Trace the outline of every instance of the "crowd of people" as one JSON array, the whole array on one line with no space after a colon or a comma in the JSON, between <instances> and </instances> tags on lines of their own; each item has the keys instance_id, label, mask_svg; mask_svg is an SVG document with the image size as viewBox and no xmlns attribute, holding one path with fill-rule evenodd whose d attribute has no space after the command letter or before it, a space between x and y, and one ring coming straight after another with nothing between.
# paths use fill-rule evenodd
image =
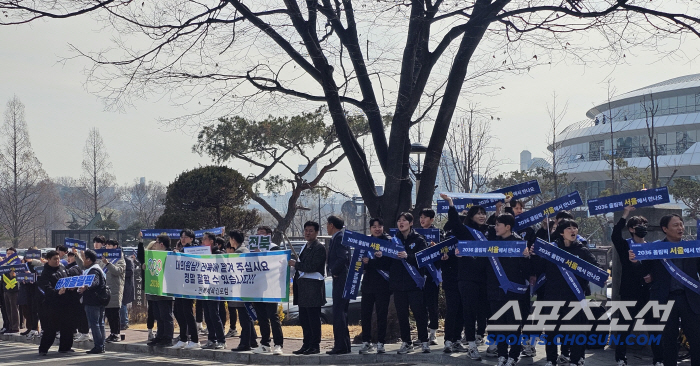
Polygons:
<instances>
[{"instance_id":1,"label":"crowd of people","mask_svg":"<svg viewBox=\"0 0 700 366\"><path fill-rule=\"evenodd\" d=\"M438 298L441 285L445 298L444 343L441 350L446 353L465 352L472 360L481 360L480 344L489 343L485 354L497 358L499 366L514 366L520 357L535 357L538 338L570 333L559 327L589 322L584 312L562 319L553 320L556 328L526 332L520 330L531 312L531 288L543 274L547 278L537 292L537 299L570 303L580 301L571 284L572 278L586 295L590 295L590 283L581 277L570 277L559 266L536 255L533 244L539 238L592 265L597 265L572 213L562 211L544 221L537 230L531 227L515 232L515 216L523 212L524 202L508 199L498 205L490 218L483 207L473 206L461 213L456 210L450 196L442 195L449 205L446 223L440 233L439 242L452 236L461 241L527 241L527 248L516 256L499 258L475 257L455 250L454 256L444 253L434 265L438 272L418 268L415 254L435 244L413 229L415 220L411 213L401 213L395 222L396 238L402 246L395 259L375 250L362 260L364 273L361 282L361 307L362 343L359 354L385 353L391 296L395 306L401 341L398 353L429 352L437 344L438 316ZM38 336L38 322L42 328L39 353L45 356L56 337L60 337L59 352L72 352L72 342L93 341L95 346L87 353L103 353L105 343L122 341L120 331L129 326L125 305L134 300L133 270L145 270L146 251L185 251L188 246L209 246L212 254L249 253L244 232L232 229L226 238L207 232L199 242L192 230L181 230L179 241L173 241L165 233L146 245L140 239L136 258L121 257L113 261L97 256L94 250L69 251L63 245L49 252L40 260L26 260L29 270L39 273L36 283L13 284L14 271L3 275L2 294L2 312L5 335L18 333L23 318L27 336ZM260 329L259 337L245 303L168 297L147 294L149 346L185 349L226 349L226 338L238 335L240 342L231 350L282 355L284 338L277 303L252 303ZM351 353L351 342L348 326L348 301L343 295L351 262L352 249L343 244L344 222L338 216L328 216L325 228L331 237L327 247L318 239L320 224L309 220L303 226L306 243L287 263L293 270L292 292L303 332L303 345L292 354L308 355L321 353L321 309L327 302L325 278L332 277L333 347L325 353L333 355ZM675 301L658 345L652 345L654 366L675 366L677 361L677 336L681 327L690 345L692 366L700 365L700 296L670 275L660 260L636 260L629 244L645 243L648 221L642 216L629 217L634 208L628 205L613 230L612 240L621 262L620 296L623 301L636 301L636 310L642 309L649 301ZM586 344L546 342L546 365L584 365ZM668 242L680 242L684 233L683 219L677 215L666 215L659 222ZM83 274L96 276L91 285L73 289L54 289L59 279ZM700 269L700 258L673 259L677 267L696 278ZM371 237L390 240L382 218L373 218L369 220ZM417 222L422 229L434 229L435 211L423 209ZM120 243L97 236L93 241L94 248L118 249ZM617 345L614 362L619 366L627 365L626 346ZM516 324L518 331L505 331L499 326L486 337L487 324L504 326ZM520 314L513 308L492 319L493 314L513 302L518 302ZM491 340L514 334L524 341L515 343ZM271 227L260 226L256 235L272 235ZM415 321L417 340L411 336L411 315ZM272 243L269 250L282 250L278 244ZM174 321L179 325L179 335L174 334ZM374 313L376 317L376 337L373 332ZM6 253L9 257L16 251L10 247ZM503 286L504 279L515 286ZM110 326L106 337L105 319ZM228 317L229 331L225 332Z\"/></svg>"}]
</instances>

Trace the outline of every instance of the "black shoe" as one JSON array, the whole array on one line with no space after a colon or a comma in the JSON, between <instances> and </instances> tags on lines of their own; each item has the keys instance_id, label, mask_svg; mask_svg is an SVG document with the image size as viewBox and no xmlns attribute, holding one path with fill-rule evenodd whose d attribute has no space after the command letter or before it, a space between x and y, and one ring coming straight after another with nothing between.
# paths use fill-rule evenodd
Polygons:
<instances>
[{"instance_id":1,"label":"black shoe","mask_svg":"<svg viewBox=\"0 0 700 366\"><path fill-rule=\"evenodd\" d=\"M47 356L47 352L41 351L38 352L39 356Z\"/></svg>"},{"instance_id":2,"label":"black shoe","mask_svg":"<svg viewBox=\"0 0 700 366\"><path fill-rule=\"evenodd\" d=\"M162 340L157 338L155 338L145 344L149 345L147 346L157 346L160 342L161 344Z\"/></svg>"},{"instance_id":3,"label":"black shoe","mask_svg":"<svg viewBox=\"0 0 700 366\"><path fill-rule=\"evenodd\" d=\"M166 341L161 341L156 344L155 346L160 347L172 347L173 345L173 344L172 340L164 340Z\"/></svg>"},{"instance_id":4,"label":"black shoe","mask_svg":"<svg viewBox=\"0 0 700 366\"><path fill-rule=\"evenodd\" d=\"M318 348L310 348L302 354L306 355L319 354L320 354L320 349Z\"/></svg>"},{"instance_id":5,"label":"black shoe","mask_svg":"<svg viewBox=\"0 0 700 366\"><path fill-rule=\"evenodd\" d=\"M253 349L250 347L248 347L240 345L238 347L234 348L231 349L232 352L239 352L250 351Z\"/></svg>"},{"instance_id":6,"label":"black shoe","mask_svg":"<svg viewBox=\"0 0 700 366\"><path fill-rule=\"evenodd\" d=\"M293 353L291 354L299 355L303 355L308 349L309 351L309 347L306 346L302 346L299 350L291 352Z\"/></svg>"},{"instance_id":7,"label":"black shoe","mask_svg":"<svg viewBox=\"0 0 700 366\"><path fill-rule=\"evenodd\" d=\"M60 350L57 352L62 353L72 353L76 351L72 349L67 349L69 350Z\"/></svg>"},{"instance_id":8,"label":"black shoe","mask_svg":"<svg viewBox=\"0 0 700 366\"><path fill-rule=\"evenodd\" d=\"M253 343L249 346L253 349L258 348L259 346L257 342Z\"/></svg>"},{"instance_id":9,"label":"black shoe","mask_svg":"<svg viewBox=\"0 0 700 366\"><path fill-rule=\"evenodd\" d=\"M121 330L125 330L129 329L129 326L127 325L123 325L125 326L121 326L120 329Z\"/></svg>"},{"instance_id":10,"label":"black shoe","mask_svg":"<svg viewBox=\"0 0 700 366\"><path fill-rule=\"evenodd\" d=\"M105 353L105 350L101 348L94 348L86 352L86 354L100 354Z\"/></svg>"},{"instance_id":11,"label":"black shoe","mask_svg":"<svg viewBox=\"0 0 700 366\"><path fill-rule=\"evenodd\" d=\"M107 343L119 342L121 341L120 336L119 334L110 334L110 336L104 341Z\"/></svg>"},{"instance_id":12,"label":"black shoe","mask_svg":"<svg viewBox=\"0 0 700 366\"><path fill-rule=\"evenodd\" d=\"M351 352L349 350L337 349L334 348L326 352L326 354L333 355L343 354L347 354Z\"/></svg>"},{"instance_id":13,"label":"black shoe","mask_svg":"<svg viewBox=\"0 0 700 366\"><path fill-rule=\"evenodd\" d=\"M20 335L25 336L30 332L32 331L29 329L25 330L25 331L20 333Z\"/></svg>"}]
</instances>

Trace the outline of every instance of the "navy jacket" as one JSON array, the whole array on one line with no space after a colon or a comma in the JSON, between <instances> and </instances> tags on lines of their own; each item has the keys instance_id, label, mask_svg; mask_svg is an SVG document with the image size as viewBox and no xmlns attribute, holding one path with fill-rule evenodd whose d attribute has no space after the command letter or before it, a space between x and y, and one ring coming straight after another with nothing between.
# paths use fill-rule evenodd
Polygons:
<instances>
[{"instance_id":1,"label":"navy jacket","mask_svg":"<svg viewBox=\"0 0 700 366\"><path fill-rule=\"evenodd\" d=\"M559 270L557 265L545 259L536 256L531 259L534 271L539 274L544 273L547 279L542 287L544 289L543 300L551 300L578 301L575 295ZM597 266L597 262L594 256L590 252L582 243L578 241L567 247L563 244L563 239L559 238L556 243L559 248L588 262ZM586 295L590 295L590 289L588 281L576 275L575 277Z\"/></svg>"},{"instance_id":2,"label":"navy jacket","mask_svg":"<svg viewBox=\"0 0 700 366\"><path fill-rule=\"evenodd\" d=\"M506 276L511 282L524 285L528 279L530 272L529 259L523 256L518 257L502 257L498 258ZM489 258L486 259L489 260L488 267L486 271L487 283L487 297L489 301L501 301L505 300L518 299L523 295L508 291L506 294L502 289ZM496 236L488 240L490 241L518 241L523 240L520 236L512 235L504 239Z\"/></svg>"},{"instance_id":3,"label":"navy jacket","mask_svg":"<svg viewBox=\"0 0 700 366\"><path fill-rule=\"evenodd\" d=\"M672 281L676 281L665 268L661 260L646 260L642 262L644 268L644 272L651 275L652 280L650 290L650 300L656 300L663 303L668 300L671 289ZM698 273L700 270L700 258L683 258L678 266L681 270L695 280L699 280ZM682 285L688 302L694 313L700 314L700 295ZM667 241L665 238L663 241Z\"/></svg>"},{"instance_id":4,"label":"navy jacket","mask_svg":"<svg viewBox=\"0 0 700 366\"><path fill-rule=\"evenodd\" d=\"M339 276L341 277L347 274L351 259L350 249L342 244L343 236L344 232L340 232L335 234L328 247L327 272L330 276Z\"/></svg>"},{"instance_id":5,"label":"navy jacket","mask_svg":"<svg viewBox=\"0 0 700 366\"><path fill-rule=\"evenodd\" d=\"M401 260L392 259L389 271L390 282L392 291L415 291L420 290L413 279L404 266ZM398 231L397 236L402 242L405 248L407 255L406 261L418 270L415 254L417 252L427 248L427 245L423 236L411 229L406 238L402 238L402 234ZM419 271L418 271L421 276L424 275Z\"/></svg>"}]
</instances>

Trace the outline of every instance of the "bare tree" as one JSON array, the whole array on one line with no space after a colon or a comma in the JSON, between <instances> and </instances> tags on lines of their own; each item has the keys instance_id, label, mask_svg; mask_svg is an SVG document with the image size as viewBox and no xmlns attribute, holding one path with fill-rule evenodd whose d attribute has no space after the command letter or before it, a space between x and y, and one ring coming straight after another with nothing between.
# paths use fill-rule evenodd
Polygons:
<instances>
[{"instance_id":1,"label":"bare tree","mask_svg":"<svg viewBox=\"0 0 700 366\"><path fill-rule=\"evenodd\" d=\"M447 189L451 191L468 192L479 192L488 183L496 168L503 161L496 158L495 154L498 148L491 145L493 138L490 121L479 117L479 112L470 107L469 114L465 117L460 118L458 122L453 122L447 135L446 148L446 153L440 161L441 173Z\"/></svg>"},{"instance_id":2,"label":"bare tree","mask_svg":"<svg viewBox=\"0 0 700 366\"><path fill-rule=\"evenodd\" d=\"M111 173L112 167L108 154L106 151L104 141L96 127L90 130L84 149L84 156L82 164L83 173L79 180L79 192L90 204L89 212L82 211L82 218L87 214L93 217L103 208L107 206L114 201L117 197L115 193L116 177ZM83 210L87 208L83 206Z\"/></svg>"},{"instance_id":3,"label":"bare tree","mask_svg":"<svg viewBox=\"0 0 700 366\"><path fill-rule=\"evenodd\" d=\"M165 206L165 201L166 189L164 185L159 182L150 181L147 183L135 179L134 183L125 187L121 191L122 200L128 204L129 209L134 215L137 221L140 222L143 228L152 228L157 220L163 213Z\"/></svg>"},{"instance_id":4,"label":"bare tree","mask_svg":"<svg viewBox=\"0 0 700 366\"><path fill-rule=\"evenodd\" d=\"M26 236L32 232L34 223L43 215L47 208L47 203L44 199L45 194L53 187L39 161L34 154L28 132L25 117L25 106L15 95L6 105L5 118L1 129L3 137L0 154L0 222L15 246L26 240Z\"/></svg>"},{"instance_id":5,"label":"bare tree","mask_svg":"<svg viewBox=\"0 0 700 366\"><path fill-rule=\"evenodd\" d=\"M656 188L659 180L659 168L658 164L659 148L657 136L655 130L655 117L658 111L659 107L658 103L654 99L653 93L649 93L649 100L647 100L647 95L644 95L641 104L645 114L645 122L647 131L648 145L642 144L643 151L650 161L650 166L651 178L650 182L651 188ZM666 146L663 147L665 150Z\"/></svg>"},{"instance_id":6,"label":"bare tree","mask_svg":"<svg viewBox=\"0 0 700 366\"><path fill-rule=\"evenodd\" d=\"M551 161L551 169L553 184L554 199L560 197L560 190L570 183L568 180L564 182L561 181L565 176L560 168L560 164L562 164L567 155L562 147L562 143L557 140L557 134L561 133L560 128L566 114L568 107L568 101L563 107L557 106L557 96L556 92L553 92L552 97L552 104L547 104L547 109L551 129L548 138L548 150L550 151Z\"/></svg>"},{"instance_id":7,"label":"bare tree","mask_svg":"<svg viewBox=\"0 0 700 366\"><path fill-rule=\"evenodd\" d=\"M65 17L102 6L95 14L119 30L115 48L96 53L76 51L95 62L87 83L112 107L121 108L150 94L166 92L176 104L193 101L202 108L188 115L175 117L171 122L188 122L244 112L279 109L282 104L297 109L325 103L360 192L371 215L392 218L411 207L412 183L410 177L410 127L429 117L433 124L415 205L416 210L431 206L439 165L450 124L459 99L474 92L471 81L505 72L517 72L571 56L582 63L600 59L609 64L619 61L630 48L656 47L670 36L682 41L687 34L700 35L698 12L698 3L577 0L475 0L470 2L431 0L354 2L350 0L287 1L231 0L209 3L191 0L127 1L91 4L80 1L77 10L73 0L27 3L12 0L0 2L0 6L8 11L5 23L22 23L38 17ZM368 154L352 130L346 112L351 108L364 114L368 120L374 154ZM383 179L384 194L378 195L374 178ZM393 115L388 135L381 116ZM381 171L373 170L368 156L376 156ZM146 46L131 41L131 36L152 41Z\"/></svg>"}]
</instances>

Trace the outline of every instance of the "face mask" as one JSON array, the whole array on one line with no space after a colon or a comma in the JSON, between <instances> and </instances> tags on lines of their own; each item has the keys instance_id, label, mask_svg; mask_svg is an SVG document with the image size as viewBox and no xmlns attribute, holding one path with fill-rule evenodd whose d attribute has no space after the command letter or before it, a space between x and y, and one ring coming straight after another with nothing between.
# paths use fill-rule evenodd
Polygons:
<instances>
[{"instance_id":1,"label":"face mask","mask_svg":"<svg viewBox=\"0 0 700 366\"><path fill-rule=\"evenodd\" d=\"M634 229L634 235L635 235L640 238L644 238L647 234L648 233L647 228L646 226L643 226L639 225L641 226L636 226Z\"/></svg>"}]
</instances>

